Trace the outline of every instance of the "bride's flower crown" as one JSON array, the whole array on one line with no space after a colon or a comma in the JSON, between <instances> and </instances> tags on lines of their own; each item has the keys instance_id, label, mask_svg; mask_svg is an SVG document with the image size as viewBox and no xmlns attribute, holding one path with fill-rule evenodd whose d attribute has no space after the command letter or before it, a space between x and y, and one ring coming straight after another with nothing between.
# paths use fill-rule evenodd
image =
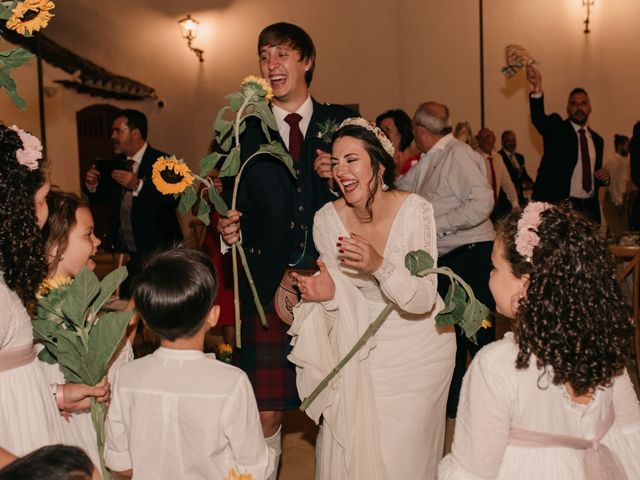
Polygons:
<instances>
[{"instance_id":1,"label":"bride's flower crown","mask_svg":"<svg viewBox=\"0 0 640 480\"><path fill-rule=\"evenodd\" d=\"M19 164L25 166L30 171L36 170L39 164L38 160L42 159L42 145L39 139L33 135L21 129L15 125L8 127L17 133L21 141L23 146L16 151L16 157Z\"/></svg>"},{"instance_id":2,"label":"bride's flower crown","mask_svg":"<svg viewBox=\"0 0 640 480\"><path fill-rule=\"evenodd\" d=\"M346 119L337 127L336 131L341 129L346 126L353 125L362 127L372 132L377 138L386 152L393 158L395 154L395 150L392 143L383 131L374 124L361 117L352 117Z\"/></svg>"}]
</instances>

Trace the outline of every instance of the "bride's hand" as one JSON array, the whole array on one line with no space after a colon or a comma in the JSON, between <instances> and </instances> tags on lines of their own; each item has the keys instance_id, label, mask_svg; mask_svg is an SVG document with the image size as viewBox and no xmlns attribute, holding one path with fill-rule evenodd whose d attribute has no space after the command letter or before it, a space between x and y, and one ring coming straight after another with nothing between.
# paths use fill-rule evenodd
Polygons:
<instances>
[{"instance_id":1,"label":"bride's hand","mask_svg":"<svg viewBox=\"0 0 640 480\"><path fill-rule=\"evenodd\" d=\"M341 264L358 270L364 273L372 273L379 269L382 264L383 259L365 237L352 233L350 237L339 237L337 245L339 248L338 258Z\"/></svg>"},{"instance_id":2,"label":"bride's hand","mask_svg":"<svg viewBox=\"0 0 640 480\"><path fill-rule=\"evenodd\" d=\"M292 274L302 295L302 299L306 301L313 301L318 302L327 301L333 299L335 295L335 284L325 265L321 260L317 260L317 264L320 270L319 274L311 276L303 276L296 273Z\"/></svg>"}]
</instances>

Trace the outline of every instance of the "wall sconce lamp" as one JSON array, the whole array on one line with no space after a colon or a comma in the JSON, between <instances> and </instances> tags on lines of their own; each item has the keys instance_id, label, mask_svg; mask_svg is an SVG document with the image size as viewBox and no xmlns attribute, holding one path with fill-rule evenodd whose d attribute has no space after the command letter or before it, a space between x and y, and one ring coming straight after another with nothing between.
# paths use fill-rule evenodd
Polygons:
<instances>
[{"instance_id":1,"label":"wall sconce lamp","mask_svg":"<svg viewBox=\"0 0 640 480\"><path fill-rule=\"evenodd\" d=\"M586 34L590 33L589 27L590 19L590 10L593 5L594 5L595 1L596 0L582 0L582 2L583 6L587 8L586 9L587 15L585 20L584 21L585 26L584 33Z\"/></svg>"},{"instance_id":2,"label":"wall sconce lamp","mask_svg":"<svg viewBox=\"0 0 640 480\"><path fill-rule=\"evenodd\" d=\"M198 58L200 62L203 62L203 50L192 46L193 40L197 37L199 22L194 19L189 15L178 21L181 31L182 36L187 40L188 45L189 49L195 53Z\"/></svg>"}]
</instances>

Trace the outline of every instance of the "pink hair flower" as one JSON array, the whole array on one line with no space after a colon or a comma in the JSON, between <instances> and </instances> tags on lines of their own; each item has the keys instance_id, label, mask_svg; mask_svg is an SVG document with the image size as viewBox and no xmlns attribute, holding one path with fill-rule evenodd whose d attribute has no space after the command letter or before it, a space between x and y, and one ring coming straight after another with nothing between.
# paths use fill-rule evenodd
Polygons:
<instances>
[{"instance_id":1,"label":"pink hair flower","mask_svg":"<svg viewBox=\"0 0 640 480\"><path fill-rule=\"evenodd\" d=\"M42 159L42 145L39 139L33 135L21 129L15 125L11 125L10 129L15 131L19 136L23 146L15 152L18 163L26 167L28 170L32 171L37 169L39 165L38 161Z\"/></svg>"},{"instance_id":2,"label":"pink hair flower","mask_svg":"<svg viewBox=\"0 0 640 480\"><path fill-rule=\"evenodd\" d=\"M538 235L538 228L541 222L541 213L551 207L550 203L540 202L531 202L524 209L522 215L517 224L517 232L515 238L515 248L518 253L530 262L533 255L534 248L539 244L540 238Z\"/></svg>"}]
</instances>

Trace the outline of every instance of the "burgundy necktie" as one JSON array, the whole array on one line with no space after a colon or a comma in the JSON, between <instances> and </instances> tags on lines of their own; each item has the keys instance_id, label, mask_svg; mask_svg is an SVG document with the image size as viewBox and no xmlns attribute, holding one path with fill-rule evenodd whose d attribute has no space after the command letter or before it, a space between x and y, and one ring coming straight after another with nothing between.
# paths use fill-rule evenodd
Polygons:
<instances>
[{"instance_id":1,"label":"burgundy necktie","mask_svg":"<svg viewBox=\"0 0 640 480\"><path fill-rule=\"evenodd\" d=\"M303 117L297 113L290 113L285 118L285 122L290 126L289 139L289 151L294 161L298 162L304 139L299 124Z\"/></svg>"},{"instance_id":2,"label":"burgundy necktie","mask_svg":"<svg viewBox=\"0 0 640 480\"><path fill-rule=\"evenodd\" d=\"M495 170L493 163L493 158L490 154L487 158L490 166L491 174L491 185L493 190L494 196L494 202L497 201L497 184Z\"/></svg>"},{"instance_id":3,"label":"burgundy necktie","mask_svg":"<svg viewBox=\"0 0 640 480\"><path fill-rule=\"evenodd\" d=\"M582 172L582 186L585 192L590 192L592 188L592 179L590 163L590 159L588 145L584 127L578 130L579 134L581 156Z\"/></svg>"}]
</instances>

